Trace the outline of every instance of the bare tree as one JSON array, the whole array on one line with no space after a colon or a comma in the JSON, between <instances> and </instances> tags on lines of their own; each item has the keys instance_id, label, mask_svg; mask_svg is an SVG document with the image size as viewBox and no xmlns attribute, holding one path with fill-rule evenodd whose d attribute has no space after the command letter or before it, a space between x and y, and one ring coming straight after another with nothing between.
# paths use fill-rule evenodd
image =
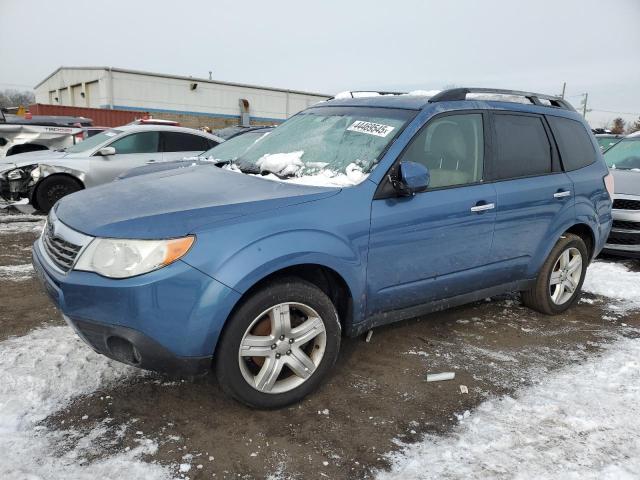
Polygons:
<instances>
[{"instance_id":1,"label":"bare tree","mask_svg":"<svg viewBox=\"0 0 640 480\"><path fill-rule=\"evenodd\" d=\"M32 91L22 91L11 89L7 89L0 91L0 107L4 108L8 107L12 107L27 106L35 102L35 97Z\"/></svg>"},{"instance_id":2,"label":"bare tree","mask_svg":"<svg viewBox=\"0 0 640 480\"><path fill-rule=\"evenodd\" d=\"M630 124L628 128L627 133L632 133L640 131L640 116L634 123Z\"/></svg>"},{"instance_id":3,"label":"bare tree","mask_svg":"<svg viewBox=\"0 0 640 480\"><path fill-rule=\"evenodd\" d=\"M625 122L623 118L619 117L613 120L613 124L611 128L611 132L614 134L623 134L625 129Z\"/></svg>"}]
</instances>

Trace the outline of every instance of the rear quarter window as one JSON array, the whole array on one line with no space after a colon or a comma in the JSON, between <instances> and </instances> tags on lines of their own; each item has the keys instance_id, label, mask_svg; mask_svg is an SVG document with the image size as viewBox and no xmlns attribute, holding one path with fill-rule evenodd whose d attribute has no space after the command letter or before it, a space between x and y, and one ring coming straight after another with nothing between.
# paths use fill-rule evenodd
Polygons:
<instances>
[{"instance_id":1,"label":"rear quarter window","mask_svg":"<svg viewBox=\"0 0 640 480\"><path fill-rule=\"evenodd\" d=\"M593 164L596 160L596 153L589 134L582 123L571 119L551 116L546 117L552 129L559 151L564 168L567 171L575 170Z\"/></svg>"}]
</instances>

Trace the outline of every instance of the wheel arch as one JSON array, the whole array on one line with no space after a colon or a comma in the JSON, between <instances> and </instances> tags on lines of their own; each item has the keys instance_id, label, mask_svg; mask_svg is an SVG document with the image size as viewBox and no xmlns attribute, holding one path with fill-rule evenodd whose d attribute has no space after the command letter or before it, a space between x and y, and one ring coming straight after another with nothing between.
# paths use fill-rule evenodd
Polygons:
<instances>
[{"instance_id":1,"label":"wheel arch","mask_svg":"<svg viewBox=\"0 0 640 480\"><path fill-rule=\"evenodd\" d=\"M30 201L33 207L39 210L40 208L37 201L37 191L40 187L43 181L50 178L63 177L71 178L73 180L82 188L80 189L85 189L86 187L82 179L79 178L75 175L69 172L55 172L47 175L39 179L38 181L31 190L30 196Z\"/></svg>"},{"instance_id":2,"label":"wheel arch","mask_svg":"<svg viewBox=\"0 0 640 480\"><path fill-rule=\"evenodd\" d=\"M255 280L249 288L244 291L230 312L228 317L232 316L236 309L252 294L270 283L286 277L298 277L314 285L324 292L331 300L335 307L344 332L352 324L354 315L352 290L343 275L331 267L318 263L298 263L277 269Z\"/></svg>"},{"instance_id":3,"label":"wheel arch","mask_svg":"<svg viewBox=\"0 0 640 480\"><path fill-rule=\"evenodd\" d=\"M555 245L562 236L568 233L574 234L582 238L586 245L589 255L589 261L592 260L596 243L596 235L593 227L587 223L577 221L570 224L566 224L556 229L548 235L548 238L552 238L554 242L545 243L543 248L540 249L530 263L528 274L528 278L535 278L542 267L546 259Z\"/></svg>"},{"instance_id":4,"label":"wheel arch","mask_svg":"<svg viewBox=\"0 0 640 480\"><path fill-rule=\"evenodd\" d=\"M10 156L19 154L24 153L36 151L49 150L47 146L35 143L26 143L22 144L16 144L10 147L7 151L6 156Z\"/></svg>"}]
</instances>

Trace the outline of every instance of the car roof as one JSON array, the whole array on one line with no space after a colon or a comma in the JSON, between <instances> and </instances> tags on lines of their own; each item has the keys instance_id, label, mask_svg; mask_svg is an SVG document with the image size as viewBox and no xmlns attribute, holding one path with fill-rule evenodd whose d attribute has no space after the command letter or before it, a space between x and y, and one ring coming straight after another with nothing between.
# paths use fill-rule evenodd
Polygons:
<instances>
[{"instance_id":1,"label":"car roof","mask_svg":"<svg viewBox=\"0 0 640 480\"><path fill-rule=\"evenodd\" d=\"M363 107L396 108L414 110L419 110L428 104L429 96L409 95L410 94L394 95L382 95L366 97L344 98L337 98L317 103L309 108L327 106Z\"/></svg>"},{"instance_id":2,"label":"car roof","mask_svg":"<svg viewBox=\"0 0 640 480\"><path fill-rule=\"evenodd\" d=\"M442 111L457 109L466 106L472 109L494 109L558 115L578 120L582 119L569 102L559 97L524 91L483 88L455 88L441 91L437 93L424 91L417 91L413 93L367 92L345 92L337 97L319 103L309 108L325 106L364 107L393 108L412 110L421 110L431 107L441 106ZM353 98L345 97L347 93L352 93Z\"/></svg>"},{"instance_id":3,"label":"car roof","mask_svg":"<svg viewBox=\"0 0 640 480\"><path fill-rule=\"evenodd\" d=\"M117 127L113 127L113 129L124 132L149 131L155 131L178 132L194 134L207 137L220 142L225 140L221 138L203 131L185 127L172 126L168 125L138 124L140 125L125 125Z\"/></svg>"}]
</instances>

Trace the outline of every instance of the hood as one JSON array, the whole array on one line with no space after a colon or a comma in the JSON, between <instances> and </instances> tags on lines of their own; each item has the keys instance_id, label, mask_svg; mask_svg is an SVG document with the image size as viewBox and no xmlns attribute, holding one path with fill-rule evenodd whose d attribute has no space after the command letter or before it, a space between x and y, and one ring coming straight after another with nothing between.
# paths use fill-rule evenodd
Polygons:
<instances>
[{"instance_id":1,"label":"hood","mask_svg":"<svg viewBox=\"0 0 640 480\"><path fill-rule=\"evenodd\" d=\"M316 200L334 195L340 191L334 188L307 186L269 180L209 166L200 166L144 175L110 183L78 192L62 199L56 206L56 214L61 221L73 229L92 236L146 239L179 237L195 232L198 228L240 216Z\"/></svg>"},{"instance_id":2,"label":"hood","mask_svg":"<svg viewBox=\"0 0 640 480\"><path fill-rule=\"evenodd\" d=\"M614 169L610 169L610 171L613 175L614 179L614 188L616 194L637 195L640 195L640 171Z\"/></svg>"},{"instance_id":3,"label":"hood","mask_svg":"<svg viewBox=\"0 0 640 480\"><path fill-rule=\"evenodd\" d=\"M28 152L25 153L14 155L0 159L0 170L5 170L9 168L14 168L52 161L64 158L67 154L63 152L48 150L42 150L38 151Z\"/></svg>"}]
</instances>

